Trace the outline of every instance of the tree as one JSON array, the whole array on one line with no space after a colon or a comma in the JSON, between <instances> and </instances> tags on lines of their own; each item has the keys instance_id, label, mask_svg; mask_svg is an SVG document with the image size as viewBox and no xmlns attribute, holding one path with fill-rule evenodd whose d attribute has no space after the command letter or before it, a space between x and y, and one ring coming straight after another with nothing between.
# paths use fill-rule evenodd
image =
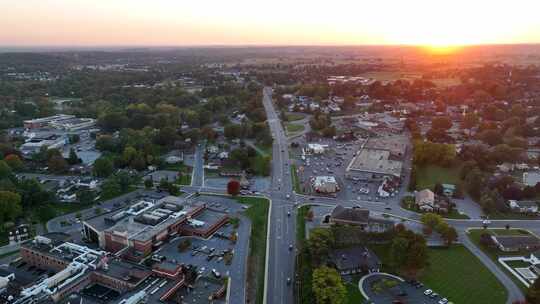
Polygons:
<instances>
[{"instance_id":1,"label":"tree","mask_svg":"<svg viewBox=\"0 0 540 304\"><path fill-rule=\"evenodd\" d=\"M75 149L71 148L69 154L69 156L67 162L71 165L75 165L79 163L80 163L80 161L78 157L76 151L75 153Z\"/></svg>"},{"instance_id":2,"label":"tree","mask_svg":"<svg viewBox=\"0 0 540 304\"><path fill-rule=\"evenodd\" d=\"M433 229L442 222L443 222L443 218L440 215L432 213L423 213L421 217L421 222L425 225Z\"/></svg>"},{"instance_id":3,"label":"tree","mask_svg":"<svg viewBox=\"0 0 540 304\"><path fill-rule=\"evenodd\" d=\"M230 180L227 185L227 193L234 196L238 195L240 191L240 183L236 180Z\"/></svg>"},{"instance_id":4,"label":"tree","mask_svg":"<svg viewBox=\"0 0 540 304\"><path fill-rule=\"evenodd\" d=\"M9 167L15 171L19 171L23 167L23 163L19 156L14 154L8 154L4 159L4 160Z\"/></svg>"},{"instance_id":5,"label":"tree","mask_svg":"<svg viewBox=\"0 0 540 304\"><path fill-rule=\"evenodd\" d=\"M447 117L436 117L432 119L432 128L446 131L452 127L452 121Z\"/></svg>"},{"instance_id":6,"label":"tree","mask_svg":"<svg viewBox=\"0 0 540 304\"><path fill-rule=\"evenodd\" d=\"M462 122L461 123L461 127L464 129L468 129L469 131L469 136L471 133L471 129L477 125L478 123L478 117L475 113L471 112L468 112L464 117Z\"/></svg>"},{"instance_id":7,"label":"tree","mask_svg":"<svg viewBox=\"0 0 540 304\"><path fill-rule=\"evenodd\" d=\"M103 183L101 197L104 199L108 199L113 198L121 194L121 189L120 185L115 178L109 178Z\"/></svg>"},{"instance_id":8,"label":"tree","mask_svg":"<svg viewBox=\"0 0 540 304\"><path fill-rule=\"evenodd\" d=\"M335 242L334 235L330 229L318 228L320 229L313 229L310 234L308 242L308 249L311 255L314 265L318 265L327 259L329 253Z\"/></svg>"},{"instance_id":9,"label":"tree","mask_svg":"<svg viewBox=\"0 0 540 304\"><path fill-rule=\"evenodd\" d=\"M315 302L318 304L341 304L345 302L346 296L346 288L342 282L341 277L335 269L324 266L318 268L313 271L312 280L313 292L315 296Z\"/></svg>"},{"instance_id":10,"label":"tree","mask_svg":"<svg viewBox=\"0 0 540 304\"><path fill-rule=\"evenodd\" d=\"M112 174L114 169L113 167L113 163L107 158L101 157L94 162L93 171L93 173L95 176L104 178L108 177Z\"/></svg>"},{"instance_id":11,"label":"tree","mask_svg":"<svg viewBox=\"0 0 540 304\"><path fill-rule=\"evenodd\" d=\"M8 191L0 191L0 221L5 222L10 220L14 220L17 217L22 213L21 201L21 197L19 194Z\"/></svg>"},{"instance_id":12,"label":"tree","mask_svg":"<svg viewBox=\"0 0 540 304\"><path fill-rule=\"evenodd\" d=\"M47 163L49 170L50 171L56 173L61 173L66 172L68 168L68 164L66 160L59 154L53 154L49 159Z\"/></svg>"},{"instance_id":13,"label":"tree","mask_svg":"<svg viewBox=\"0 0 540 304\"><path fill-rule=\"evenodd\" d=\"M151 189L153 187L153 183L152 179L149 178L144 181L144 185L146 189Z\"/></svg>"},{"instance_id":14,"label":"tree","mask_svg":"<svg viewBox=\"0 0 540 304\"><path fill-rule=\"evenodd\" d=\"M427 245L424 237L409 230L403 230L392 240L390 252L392 263L397 269L405 275L412 278L416 277L416 274L427 265L428 256L427 253Z\"/></svg>"},{"instance_id":15,"label":"tree","mask_svg":"<svg viewBox=\"0 0 540 304\"><path fill-rule=\"evenodd\" d=\"M527 291L526 298L529 303L534 304L540 304L540 279L537 278Z\"/></svg>"},{"instance_id":16,"label":"tree","mask_svg":"<svg viewBox=\"0 0 540 304\"><path fill-rule=\"evenodd\" d=\"M0 179L10 178L12 174L12 169L7 163L5 160L0 160Z\"/></svg>"},{"instance_id":17,"label":"tree","mask_svg":"<svg viewBox=\"0 0 540 304\"><path fill-rule=\"evenodd\" d=\"M440 196L443 195L444 191L443 187L441 183L437 182L434 187L434 191L433 192L438 195Z\"/></svg>"},{"instance_id":18,"label":"tree","mask_svg":"<svg viewBox=\"0 0 540 304\"><path fill-rule=\"evenodd\" d=\"M454 227L448 226L442 233L442 237L445 241L448 247L449 246L450 246L457 240L458 236L457 232Z\"/></svg>"}]
</instances>

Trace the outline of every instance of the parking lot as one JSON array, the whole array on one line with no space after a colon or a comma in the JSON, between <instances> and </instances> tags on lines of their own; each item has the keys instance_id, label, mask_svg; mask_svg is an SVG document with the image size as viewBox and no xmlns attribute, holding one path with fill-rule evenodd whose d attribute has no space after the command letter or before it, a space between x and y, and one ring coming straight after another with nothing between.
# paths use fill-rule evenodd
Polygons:
<instances>
[{"instance_id":1,"label":"parking lot","mask_svg":"<svg viewBox=\"0 0 540 304\"><path fill-rule=\"evenodd\" d=\"M369 298L369 303L383 304L390 303L394 304L407 303L440 304L447 304L451 302L444 298L444 295L440 295L425 286L421 282L415 281L399 281L396 277L381 273L374 273L365 277L361 287L364 292Z\"/></svg>"},{"instance_id":2,"label":"parking lot","mask_svg":"<svg viewBox=\"0 0 540 304\"><path fill-rule=\"evenodd\" d=\"M233 220L228 224L221 228L208 239L186 236L182 237L178 237L160 247L156 254L167 257L169 263L176 264L195 265L200 276L218 279L227 276L231 277L231 299L241 299L245 297L245 289L247 256L249 253L249 239L251 228L251 224L249 220L240 213L245 210L242 205L233 200L224 197L208 196L203 195L197 199L206 202L211 210L222 212L227 212ZM189 240L190 244L185 250L179 250L179 243ZM230 241L229 237L233 232L237 232L237 242Z\"/></svg>"},{"instance_id":3,"label":"parking lot","mask_svg":"<svg viewBox=\"0 0 540 304\"><path fill-rule=\"evenodd\" d=\"M302 156L302 148L307 145L305 138L300 138L294 141L299 144L299 148L291 149L298 174L301 189L305 190L305 194L314 194L311 188L310 182L310 178L319 175L329 175L335 177L340 186L340 191L334 194L328 195L336 198L345 200L380 201L386 200L378 196L377 191L381 183L381 179L373 179L371 173L366 173L364 178L351 179L345 177L347 167L352 159L365 142L365 139L358 139L354 141L344 143L336 141L332 139L320 139L315 143L328 146L323 154L315 154Z\"/></svg>"}]
</instances>

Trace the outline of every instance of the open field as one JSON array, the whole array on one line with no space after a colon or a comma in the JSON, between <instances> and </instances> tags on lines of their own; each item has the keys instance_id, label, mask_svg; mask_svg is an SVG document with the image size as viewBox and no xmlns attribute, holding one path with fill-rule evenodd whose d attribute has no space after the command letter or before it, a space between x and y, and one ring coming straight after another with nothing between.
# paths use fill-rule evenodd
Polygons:
<instances>
[{"instance_id":1,"label":"open field","mask_svg":"<svg viewBox=\"0 0 540 304\"><path fill-rule=\"evenodd\" d=\"M363 73L361 76L372 78L381 81L393 81L401 79L403 80L414 81L415 79L419 79L423 76L419 73L411 72L389 71L377 71L373 72ZM440 78L436 79L428 79L436 85L440 87L444 87L457 85L461 83L461 80L458 78Z\"/></svg>"},{"instance_id":2,"label":"open field","mask_svg":"<svg viewBox=\"0 0 540 304\"><path fill-rule=\"evenodd\" d=\"M452 246L451 248L429 249L429 265L428 269L420 278L424 284L455 303L491 303L495 304L500 303L506 303L507 291L489 270L471 253L464 246Z\"/></svg>"},{"instance_id":3,"label":"open field","mask_svg":"<svg viewBox=\"0 0 540 304\"><path fill-rule=\"evenodd\" d=\"M296 121L304 119L305 115L304 114L296 113L287 113L286 116L287 120L293 122L291 121Z\"/></svg>"},{"instance_id":4,"label":"open field","mask_svg":"<svg viewBox=\"0 0 540 304\"><path fill-rule=\"evenodd\" d=\"M480 239L482 234L486 232L491 234L504 235L507 233L506 235L518 234L522 234L527 231L519 232L518 229L511 229L507 231L500 229L470 229L468 232L468 236L471 241L481 250L502 270L523 290L525 291L526 287L497 261L499 256L523 256L523 253L515 252L503 252L497 249L484 246L480 243Z\"/></svg>"},{"instance_id":5,"label":"open field","mask_svg":"<svg viewBox=\"0 0 540 304\"><path fill-rule=\"evenodd\" d=\"M299 132L304 131L305 128L304 125L302 125L291 123L287 123L286 126L287 133L295 133Z\"/></svg>"},{"instance_id":6,"label":"open field","mask_svg":"<svg viewBox=\"0 0 540 304\"><path fill-rule=\"evenodd\" d=\"M433 190L434 187L437 182L440 183L457 184L461 183L460 176L459 178L460 167L455 167L447 168L431 165L422 167L418 167L416 174L416 186L417 190L420 190L428 188Z\"/></svg>"},{"instance_id":7,"label":"open field","mask_svg":"<svg viewBox=\"0 0 540 304\"><path fill-rule=\"evenodd\" d=\"M425 284L427 288L431 289L455 303L483 303L487 304L506 303L507 291L493 275L477 258L464 247L460 245L455 245L449 248L428 248L429 261L429 265L422 273L419 280ZM390 245L371 245L370 247L377 255L383 263L383 271L394 273L396 272L390 264Z\"/></svg>"}]
</instances>

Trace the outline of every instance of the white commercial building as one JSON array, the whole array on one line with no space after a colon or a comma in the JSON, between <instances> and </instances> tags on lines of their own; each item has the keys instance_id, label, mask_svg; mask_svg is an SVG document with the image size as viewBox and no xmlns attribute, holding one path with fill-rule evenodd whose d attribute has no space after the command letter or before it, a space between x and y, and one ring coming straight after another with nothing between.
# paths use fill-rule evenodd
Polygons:
<instances>
[{"instance_id":1,"label":"white commercial building","mask_svg":"<svg viewBox=\"0 0 540 304\"><path fill-rule=\"evenodd\" d=\"M339 191L340 190L339 185L336 180L335 177L331 176L317 176L312 179L312 184L313 188L316 192L323 193L334 193Z\"/></svg>"}]
</instances>

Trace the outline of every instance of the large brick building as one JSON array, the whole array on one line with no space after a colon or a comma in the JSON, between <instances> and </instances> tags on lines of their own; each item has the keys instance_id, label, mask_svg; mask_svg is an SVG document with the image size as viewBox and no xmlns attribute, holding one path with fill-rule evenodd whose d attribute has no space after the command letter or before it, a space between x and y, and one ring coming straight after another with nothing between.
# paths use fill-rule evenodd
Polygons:
<instances>
[{"instance_id":1,"label":"large brick building","mask_svg":"<svg viewBox=\"0 0 540 304\"><path fill-rule=\"evenodd\" d=\"M207 209L207 203L169 196L158 200L141 200L125 208L91 218L83 222L83 233L88 240L98 242L100 247L110 252L123 254L128 259L137 261L149 255L167 239L179 235L193 235L206 238L210 236L228 221L228 215Z\"/></svg>"}]
</instances>

